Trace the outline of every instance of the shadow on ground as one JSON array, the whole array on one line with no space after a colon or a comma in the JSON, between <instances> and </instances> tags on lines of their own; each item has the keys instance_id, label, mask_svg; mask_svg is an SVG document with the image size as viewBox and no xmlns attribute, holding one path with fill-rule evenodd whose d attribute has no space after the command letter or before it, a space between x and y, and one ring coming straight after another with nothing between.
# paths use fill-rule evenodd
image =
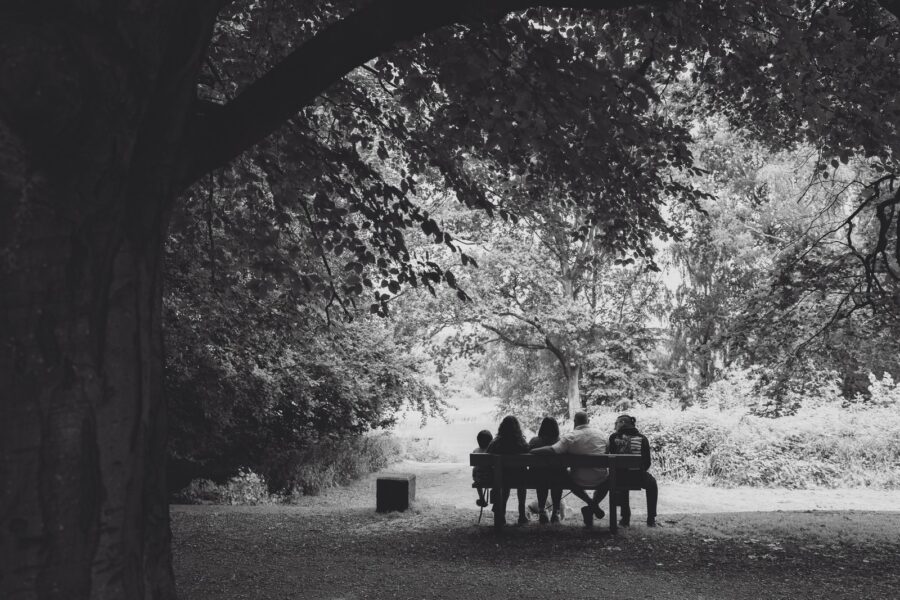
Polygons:
<instances>
[{"instance_id":1,"label":"shadow on ground","mask_svg":"<svg viewBox=\"0 0 900 600\"><path fill-rule=\"evenodd\" d=\"M377 514L369 507L338 508L325 503L302 507L172 507L176 573L182 597L198 600L244 598L524 598L858 598L894 598L899 585L896 562L899 555L900 512L811 512L688 514L669 515L663 528L632 527L616 536L601 528L588 529L573 521L557 526L528 525L508 528L499 536L488 525L475 526L473 510L423 506L406 513Z\"/></svg>"}]
</instances>

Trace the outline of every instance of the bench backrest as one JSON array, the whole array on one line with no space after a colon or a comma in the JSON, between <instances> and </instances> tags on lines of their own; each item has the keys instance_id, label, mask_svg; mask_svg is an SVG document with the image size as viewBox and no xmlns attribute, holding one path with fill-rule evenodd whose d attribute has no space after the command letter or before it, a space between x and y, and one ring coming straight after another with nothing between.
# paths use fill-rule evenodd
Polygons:
<instances>
[{"instance_id":1,"label":"bench backrest","mask_svg":"<svg viewBox=\"0 0 900 600\"><path fill-rule=\"evenodd\" d=\"M579 455L571 454L515 454L507 455L480 453L472 453L470 457L470 466L477 467L493 467L497 468L510 467L536 467L541 468L564 467L596 467L622 469L639 469L641 465L641 456L636 454Z\"/></svg>"}]
</instances>

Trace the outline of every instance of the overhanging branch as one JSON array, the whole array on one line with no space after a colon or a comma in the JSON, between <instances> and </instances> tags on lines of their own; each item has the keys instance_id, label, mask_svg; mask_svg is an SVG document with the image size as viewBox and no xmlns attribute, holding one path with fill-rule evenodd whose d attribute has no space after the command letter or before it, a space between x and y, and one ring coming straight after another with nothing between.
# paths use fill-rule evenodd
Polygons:
<instances>
[{"instance_id":1,"label":"overhanging branch","mask_svg":"<svg viewBox=\"0 0 900 600\"><path fill-rule=\"evenodd\" d=\"M320 32L301 46L221 109L195 120L190 129L186 145L186 162L182 183L186 187L211 170L223 165L276 130L279 126L322 93L332 84L355 68L393 48L398 43L450 24L499 19L511 12L538 6L554 8L617 9L650 4L666 3L670 0L377 0Z\"/></svg>"},{"instance_id":2,"label":"overhanging branch","mask_svg":"<svg viewBox=\"0 0 900 600\"><path fill-rule=\"evenodd\" d=\"M504 342L513 346L527 349L538 350L544 350L549 349L544 345L538 344L521 340L515 339L505 334L503 331L496 327L484 323L480 323L481 326L499 337Z\"/></svg>"}]
</instances>

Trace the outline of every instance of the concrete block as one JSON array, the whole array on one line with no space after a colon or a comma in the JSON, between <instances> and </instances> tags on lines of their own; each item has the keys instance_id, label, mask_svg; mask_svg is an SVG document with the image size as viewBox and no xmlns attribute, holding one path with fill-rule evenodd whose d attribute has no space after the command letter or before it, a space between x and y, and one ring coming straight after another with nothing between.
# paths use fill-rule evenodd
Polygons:
<instances>
[{"instance_id":1,"label":"concrete block","mask_svg":"<svg viewBox=\"0 0 900 600\"><path fill-rule=\"evenodd\" d=\"M416 478L414 474L392 474L378 477L376 484L376 512L403 511L407 510L415 499L415 486Z\"/></svg>"}]
</instances>

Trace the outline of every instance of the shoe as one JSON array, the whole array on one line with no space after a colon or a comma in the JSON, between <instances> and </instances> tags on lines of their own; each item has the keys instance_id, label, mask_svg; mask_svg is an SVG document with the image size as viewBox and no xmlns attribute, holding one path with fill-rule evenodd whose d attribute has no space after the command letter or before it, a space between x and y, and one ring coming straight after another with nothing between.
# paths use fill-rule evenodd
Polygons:
<instances>
[{"instance_id":1,"label":"shoe","mask_svg":"<svg viewBox=\"0 0 900 600\"><path fill-rule=\"evenodd\" d=\"M485 507L489 504L483 499L480 498L476 500L476 505L483 508L484 507Z\"/></svg>"},{"instance_id":2,"label":"shoe","mask_svg":"<svg viewBox=\"0 0 900 600\"><path fill-rule=\"evenodd\" d=\"M656 527L658 526L654 517L649 517L647 520L647 527Z\"/></svg>"},{"instance_id":3,"label":"shoe","mask_svg":"<svg viewBox=\"0 0 900 600\"><path fill-rule=\"evenodd\" d=\"M624 527L630 527L630 520L622 518L619 522L619 526Z\"/></svg>"},{"instance_id":4,"label":"shoe","mask_svg":"<svg viewBox=\"0 0 900 600\"><path fill-rule=\"evenodd\" d=\"M545 524L549 523L550 519L548 517L547 512L543 511L539 513L539 523L541 524Z\"/></svg>"},{"instance_id":5,"label":"shoe","mask_svg":"<svg viewBox=\"0 0 900 600\"><path fill-rule=\"evenodd\" d=\"M551 524L560 522L560 517L558 513L555 512L551 514L550 521Z\"/></svg>"},{"instance_id":6,"label":"shoe","mask_svg":"<svg viewBox=\"0 0 900 600\"><path fill-rule=\"evenodd\" d=\"M585 526L593 526L593 512L590 506L582 507L581 512L583 516L583 519Z\"/></svg>"},{"instance_id":7,"label":"shoe","mask_svg":"<svg viewBox=\"0 0 900 600\"><path fill-rule=\"evenodd\" d=\"M528 516L524 514L520 514L517 521L519 525L528 524L529 520Z\"/></svg>"},{"instance_id":8,"label":"shoe","mask_svg":"<svg viewBox=\"0 0 900 600\"><path fill-rule=\"evenodd\" d=\"M603 519L605 516L605 512L598 506L594 509L594 513L593 513L598 520Z\"/></svg>"}]
</instances>

